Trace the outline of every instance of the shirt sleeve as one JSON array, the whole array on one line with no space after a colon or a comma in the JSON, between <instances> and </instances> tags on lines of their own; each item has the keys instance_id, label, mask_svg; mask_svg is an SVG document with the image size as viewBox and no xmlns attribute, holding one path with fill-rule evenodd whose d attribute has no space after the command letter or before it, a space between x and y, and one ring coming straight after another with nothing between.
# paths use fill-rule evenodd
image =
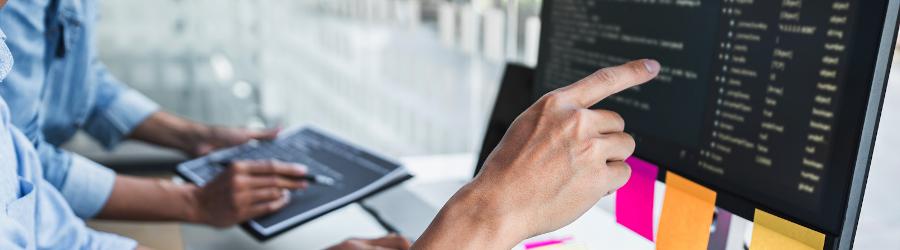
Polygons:
<instances>
[{"instance_id":1,"label":"shirt sleeve","mask_svg":"<svg viewBox=\"0 0 900 250\"><path fill-rule=\"evenodd\" d=\"M28 240L27 236L26 231L18 222L14 220L4 213L0 213L0 249L12 249L10 250L26 249L28 246Z\"/></svg>"},{"instance_id":2,"label":"shirt sleeve","mask_svg":"<svg viewBox=\"0 0 900 250\"><path fill-rule=\"evenodd\" d=\"M104 147L111 148L119 142L151 114L159 110L159 105L144 95L118 81L108 70L104 64L94 57L91 69L96 76L98 86L95 89L96 101L83 127L86 132L101 143Z\"/></svg>"},{"instance_id":3,"label":"shirt sleeve","mask_svg":"<svg viewBox=\"0 0 900 250\"><path fill-rule=\"evenodd\" d=\"M98 231L85 227L88 235L86 242L81 249L88 250L106 250L104 249L115 250L123 249L125 250L136 249L138 244L132 239L127 238L114 234Z\"/></svg>"},{"instance_id":4,"label":"shirt sleeve","mask_svg":"<svg viewBox=\"0 0 900 250\"><path fill-rule=\"evenodd\" d=\"M45 175L45 179L58 190L69 204L76 215L81 218L91 218L97 215L106 203L112 191L115 180L115 172L95 162L76 154L59 148L43 141L37 145L38 152Z\"/></svg>"},{"instance_id":5,"label":"shirt sleeve","mask_svg":"<svg viewBox=\"0 0 900 250\"><path fill-rule=\"evenodd\" d=\"M121 249L135 249L138 243L134 240L113 234L97 231L87 227L83 220L74 215L58 191L44 180L40 180L38 198L36 205L36 219L36 237L37 249L79 249L88 250Z\"/></svg>"},{"instance_id":6,"label":"shirt sleeve","mask_svg":"<svg viewBox=\"0 0 900 250\"><path fill-rule=\"evenodd\" d=\"M23 228L32 232L25 232L24 236L28 249L74 249L93 250L116 249L135 249L137 245L136 241L116 235L97 231L89 228L82 219L77 217L59 191L43 178L38 154L34 151L34 147L24 135L13 129L13 139L19 170L20 180L26 179L34 184L31 203L23 203L22 209L13 211L24 211L24 216L33 216L32 225L22 225L19 229L13 228L7 229L0 225L0 234L6 237L7 231L14 232ZM22 237L15 233L10 234L14 250ZM5 244L1 239L0 244Z\"/></svg>"}]
</instances>

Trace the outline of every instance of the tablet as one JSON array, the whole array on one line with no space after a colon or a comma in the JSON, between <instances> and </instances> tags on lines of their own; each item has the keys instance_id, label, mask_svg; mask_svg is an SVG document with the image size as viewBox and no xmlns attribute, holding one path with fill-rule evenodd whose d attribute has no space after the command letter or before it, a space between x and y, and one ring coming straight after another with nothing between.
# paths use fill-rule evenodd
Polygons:
<instances>
[{"instance_id":1,"label":"tablet","mask_svg":"<svg viewBox=\"0 0 900 250\"><path fill-rule=\"evenodd\" d=\"M291 202L282 209L274 213L250 220L242 225L243 229L260 241L265 241L282 233L342 207L394 186L412 177L406 169L396 161L375 152L350 143L318 128L310 126L302 126L282 132L276 140L266 142L258 141L214 152L206 156L181 163L176 169L178 175L189 181L201 186L214 179L224 168L218 162L244 160L271 159L307 165L310 174L327 176L335 180L335 184L331 186L311 184L308 189L291 192Z\"/></svg>"}]
</instances>

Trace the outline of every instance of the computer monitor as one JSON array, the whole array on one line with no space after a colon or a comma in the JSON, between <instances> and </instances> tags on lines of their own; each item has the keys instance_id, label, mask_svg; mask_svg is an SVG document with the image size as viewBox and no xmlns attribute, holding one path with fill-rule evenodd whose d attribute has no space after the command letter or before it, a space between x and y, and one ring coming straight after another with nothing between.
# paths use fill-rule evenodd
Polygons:
<instances>
[{"instance_id":1,"label":"computer monitor","mask_svg":"<svg viewBox=\"0 0 900 250\"><path fill-rule=\"evenodd\" d=\"M718 193L717 206L752 220L754 209L758 208L826 234L827 249L850 248L855 231L896 32L898 0L772 0L556 0L543 2L539 60L536 72L536 97L571 83L601 68L640 58L655 58L663 65L660 75L651 83L625 91L600 103L597 107L617 111L626 119L627 132L632 133L638 143L636 156L712 189Z\"/></svg>"},{"instance_id":2,"label":"computer monitor","mask_svg":"<svg viewBox=\"0 0 900 250\"><path fill-rule=\"evenodd\" d=\"M479 173L482 166L492 151L499 143L508 129L516 119L518 115L525 111L535 100L532 96L534 92L534 69L518 64L507 64L501 80L500 87L495 100L492 112L490 116L480 150L477 165L476 163L475 176Z\"/></svg>"}]
</instances>

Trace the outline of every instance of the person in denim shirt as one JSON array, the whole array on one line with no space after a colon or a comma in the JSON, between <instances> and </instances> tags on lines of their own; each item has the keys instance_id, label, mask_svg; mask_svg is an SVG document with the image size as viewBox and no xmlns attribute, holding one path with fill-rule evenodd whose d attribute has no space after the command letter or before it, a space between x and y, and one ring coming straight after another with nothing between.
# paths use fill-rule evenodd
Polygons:
<instances>
[{"instance_id":1,"label":"person in denim shirt","mask_svg":"<svg viewBox=\"0 0 900 250\"><path fill-rule=\"evenodd\" d=\"M271 139L277 135L277 130L261 132L203 125L161 111L156 103L116 80L98 59L93 37L96 29L98 0L17 0L9 3L0 13L0 27L7 32L9 48L17 61L0 92L12 111L11 123L22 131L36 148L43 166L44 178L59 190L79 217L142 220L174 220L201 223L217 226L229 226L279 209L289 202L285 190L304 188L309 184L294 177L305 175L304 166L273 161L237 162L224 173L203 187L187 184L181 185L166 181L117 175L110 169L59 147L81 129L109 149L125 139L136 139L179 150L189 155L202 155L219 148L241 144L254 139Z\"/></svg>"},{"instance_id":2,"label":"person in denim shirt","mask_svg":"<svg viewBox=\"0 0 900 250\"><path fill-rule=\"evenodd\" d=\"M83 221L74 214L62 196L43 176L43 170L35 148L23 134L10 123L11 115L5 101L0 97L0 249L134 249L138 246L135 241L115 235L92 230L85 225ZM11 69L13 61L5 42L6 36L0 28L0 85ZM1 9L7 0L0 0Z\"/></svg>"}]
</instances>

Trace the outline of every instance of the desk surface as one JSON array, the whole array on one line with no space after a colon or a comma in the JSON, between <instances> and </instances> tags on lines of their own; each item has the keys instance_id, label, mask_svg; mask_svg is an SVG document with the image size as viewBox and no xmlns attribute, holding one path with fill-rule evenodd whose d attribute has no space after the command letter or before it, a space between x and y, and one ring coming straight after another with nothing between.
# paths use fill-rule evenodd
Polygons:
<instances>
[{"instance_id":1,"label":"desk surface","mask_svg":"<svg viewBox=\"0 0 900 250\"><path fill-rule=\"evenodd\" d=\"M377 237L386 233L360 206L353 204L293 230L262 244L257 242L238 228L219 230L197 225L183 225L181 231L186 249L321 249L351 237ZM615 225L615 219L610 212L596 206L576 222L558 231L535 238L574 236L579 244L587 246L597 246L602 245L611 249L653 249L654 245L626 229ZM417 177L400 188L414 189L418 186L431 184L449 179L466 179L471 177L471 170L468 166L474 166L474 158L471 154L425 157L410 157L402 160ZM428 203L443 203L452 192L439 195L427 195L422 198L433 199ZM662 199L661 195L656 199Z\"/></svg>"}]
</instances>

